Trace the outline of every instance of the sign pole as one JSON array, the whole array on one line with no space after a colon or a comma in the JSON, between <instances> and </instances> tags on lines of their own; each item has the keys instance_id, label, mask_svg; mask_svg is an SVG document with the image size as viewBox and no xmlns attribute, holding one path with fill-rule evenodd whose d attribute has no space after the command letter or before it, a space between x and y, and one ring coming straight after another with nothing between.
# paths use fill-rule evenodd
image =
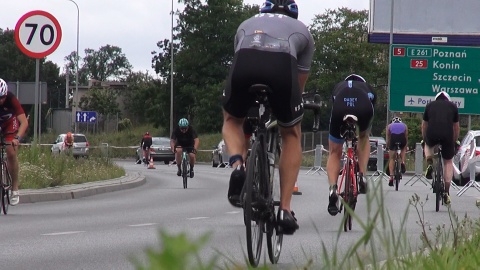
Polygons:
<instances>
[{"instance_id":1,"label":"sign pole","mask_svg":"<svg viewBox=\"0 0 480 270\"><path fill-rule=\"evenodd\" d=\"M34 144L37 144L38 134L37 136L38 130L38 121L39 117L38 112L38 105L39 97L38 99L39 89L39 70L40 62L38 57L36 60L35 83L35 91L34 96L35 94L34 111L35 112L34 119Z\"/></svg>"},{"instance_id":2,"label":"sign pole","mask_svg":"<svg viewBox=\"0 0 480 270\"><path fill-rule=\"evenodd\" d=\"M389 64L388 81L387 102L386 123L386 125L388 125L390 121L390 102L391 96L390 98L391 86L391 73L392 57L389 57ZM391 54L393 50L392 51L393 39L393 34L394 14L394 0L391 0L391 14L390 27L389 48L389 54Z\"/></svg>"}]
</instances>

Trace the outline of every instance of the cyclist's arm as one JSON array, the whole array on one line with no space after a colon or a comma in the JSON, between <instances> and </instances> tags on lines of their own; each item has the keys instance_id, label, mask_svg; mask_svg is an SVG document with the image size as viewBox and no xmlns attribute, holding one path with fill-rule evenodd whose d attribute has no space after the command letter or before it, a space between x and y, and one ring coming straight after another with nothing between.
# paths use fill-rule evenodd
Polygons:
<instances>
[{"instance_id":1,"label":"cyclist's arm","mask_svg":"<svg viewBox=\"0 0 480 270\"><path fill-rule=\"evenodd\" d=\"M421 130L422 138L424 141L425 139L426 130L428 126L428 122L424 120L422 120L422 126Z\"/></svg>"},{"instance_id":2,"label":"cyclist's arm","mask_svg":"<svg viewBox=\"0 0 480 270\"><path fill-rule=\"evenodd\" d=\"M459 136L460 129L459 124L459 122L455 122L453 127L454 131L454 142L456 142L458 140Z\"/></svg>"},{"instance_id":3,"label":"cyclist's arm","mask_svg":"<svg viewBox=\"0 0 480 270\"><path fill-rule=\"evenodd\" d=\"M298 73L298 77L299 87L302 94L304 91L305 85L309 75L308 71L307 73L302 73L300 72Z\"/></svg>"},{"instance_id":4,"label":"cyclist's arm","mask_svg":"<svg viewBox=\"0 0 480 270\"><path fill-rule=\"evenodd\" d=\"M194 147L196 153L197 148L198 150L199 144L199 138L198 137L194 139Z\"/></svg>"},{"instance_id":5,"label":"cyclist's arm","mask_svg":"<svg viewBox=\"0 0 480 270\"><path fill-rule=\"evenodd\" d=\"M406 147L408 150L408 126L404 125L406 126L405 132L406 140Z\"/></svg>"},{"instance_id":6,"label":"cyclist's arm","mask_svg":"<svg viewBox=\"0 0 480 270\"><path fill-rule=\"evenodd\" d=\"M176 140L172 139L171 138L170 143L171 151L174 152L175 152L176 148L175 150L175 146Z\"/></svg>"},{"instance_id":7,"label":"cyclist's arm","mask_svg":"<svg viewBox=\"0 0 480 270\"><path fill-rule=\"evenodd\" d=\"M387 125L386 130L386 147L389 148L390 146L390 139L391 135L389 129L389 125Z\"/></svg>"}]
</instances>

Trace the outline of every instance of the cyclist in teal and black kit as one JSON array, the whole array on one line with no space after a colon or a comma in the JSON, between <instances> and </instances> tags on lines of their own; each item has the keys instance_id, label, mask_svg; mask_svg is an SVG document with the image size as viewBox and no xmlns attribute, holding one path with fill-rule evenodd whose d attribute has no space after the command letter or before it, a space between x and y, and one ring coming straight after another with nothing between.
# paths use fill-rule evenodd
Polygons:
<instances>
[{"instance_id":1,"label":"cyclist in teal and black kit","mask_svg":"<svg viewBox=\"0 0 480 270\"><path fill-rule=\"evenodd\" d=\"M231 157L229 163L234 169L231 175L228 193L228 200L234 207L241 207L240 195L245 179L244 161L246 157L246 142L242 127L249 108L254 100L254 96L247 91L254 84L264 84L269 86L273 92L268 96L270 106L273 114L277 119L282 139L282 149L279 166L281 195L278 216L278 223L284 234L293 234L299 227L290 208L292 193L298 175L302 157L301 140L301 122L304 112L303 108L302 95L309 72L314 50L314 41L307 27L301 22L297 20L298 14L298 7L294 0L270 0L263 3L259 14L244 21L237 30L234 47L235 53L223 97L224 120L222 132Z\"/></svg>"},{"instance_id":2,"label":"cyclist in teal and black kit","mask_svg":"<svg viewBox=\"0 0 480 270\"><path fill-rule=\"evenodd\" d=\"M363 77L355 74L351 74L345 78L345 80L338 83L334 88L332 96L332 108L330 120L329 137L329 155L327 163L327 172L329 184L329 199L328 212L333 216L339 212L338 206L337 182L340 169L340 160L342 156L342 148L344 141L342 137L341 131L343 124L343 117L347 114L355 115L358 119L357 124L359 131L357 148L358 154L359 176L359 193L366 193L366 184L363 179L363 175L366 169L370 153L369 135L374 114L374 106L376 98L372 87L366 81Z\"/></svg>"},{"instance_id":3,"label":"cyclist in teal and black kit","mask_svg":"<svg viewBox=\"0 0 480 270\"><path fill-rule=\"evenodd\" d=\"M190 162L190 178L194 178L194 168L197 150L199 146L199 139L196 132L190 124L186 118L181 118L178 123L178 127L172 132L170 144L173 152L176 153L175 158L178 169L177 174L179 176L181 176L181 164L183 148L185 148L189 154Z\"/></svg>"}]
</instances>

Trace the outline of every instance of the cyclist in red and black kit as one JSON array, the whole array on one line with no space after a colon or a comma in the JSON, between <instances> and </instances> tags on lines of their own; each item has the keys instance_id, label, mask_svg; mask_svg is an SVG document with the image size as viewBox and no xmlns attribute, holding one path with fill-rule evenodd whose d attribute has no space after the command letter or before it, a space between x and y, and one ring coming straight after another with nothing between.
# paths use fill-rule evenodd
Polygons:
<instances>
[{"instance_id":1,"label":"cyclist in red and black kit","mask_svg":"<svg viewBox=\"0 0 480 270\"><path fill-rule=\"evenodd\" d=\"M194 168L196 157L197 150L199 146L199 139L197 134L193 127L191 126L186 118L179 119L178 127L172 132L170 144L172 150L175 154L176 163L178 168L177 176L181 176L181 167L182 153L184 147L189 154L190 170L189 175L192 179L194 176Z\"/></svg>"},{"instance_id":2,"label":"cyclist in red and black kit","mask_svg":"<svg viewBox=\"0 0 480 270\"><path fill-rule=\"evenodd\" d=\"M298 7L294 0L267 0L262 6L259 14L252 17L241 23L237 30L234 41L234 59L228 76L223 98L224 121L222 131L225 142L231 156L229 162L234 169L231 175L227 196L229 203L236 207L241 207L240 194L246 178L244 164L247 143L242 128L250 106L254 101L255 97L248 92L249 87L255 84L265 84L271 88L272 93L268 96L272 114L276 117L282 139L282 150L279 164L280 184L281 191L278 218L278 223L284 234L293 234L299 227L290 207L293 189L298 176L302 156L301 141L301 121L304 113L302 95L308 76L314 51L314 40L307 27L298 20Z\"/></svg>"},{"instance_id":3,"label":"cyclist in red and black kit","mask_svg":"<svg viewBox=\"0 0 480 270\"><path fill-rule=\"evenodd\" d=\"M143 162L146 164L150 163L148 162L150 161L146 159L147 155L147 151L150 151L150 148L152 144L152 137L148 131L147 131L142 138L140 146L142 148L143 154Z\"/></svg>"},{"instance_id":4,"label":"cyclist in red and black kit","mask_svg":"<svg viewBox=\"0 0 480 270\"><path fill-rule=\"evenodd\" d=\"M12 180L12 193L10 199L10 205L17 205L19 202L19 178L18 180L19 167L17 155L18 147L20 140L25 134L28 127L28 121L20 103L13 93L9 92L7 83L2 79L0 79L0 123L1 131L5 139L5 141L11 143L11 145L6 146L8 168L11 174Z\"/></svg>"},{"instance_id":5,"label":"cyclist in red and black kit","mask_svg":"<svg viewBox=\"0 0 480 270\"><path fill-rule=\"evenodd\" d=\"M337 182L340 169L340 162L344 140L341 135L341 130L344 123L343 119L346 114L351 114L357 116L357 126L359 130L357 148L358 154L359 176L359 193L366 193L366 184L364 181L363 176L366 169L370 153L369 135L374 114L374 106L376 98L372 87L366 81L363 77L352 73L334 87L332 98L332 107L329 132L329 155L327 163L327 172L329 184L329 200L328 211L330 215L335 216L339 210L338 206Z\"/></svg>"}]
</instances>

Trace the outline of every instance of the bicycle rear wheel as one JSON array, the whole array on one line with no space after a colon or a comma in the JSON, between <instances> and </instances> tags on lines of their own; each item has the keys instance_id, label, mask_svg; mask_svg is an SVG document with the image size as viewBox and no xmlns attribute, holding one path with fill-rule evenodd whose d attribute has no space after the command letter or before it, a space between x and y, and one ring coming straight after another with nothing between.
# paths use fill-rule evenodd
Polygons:
<instances>
[{"instance_id":1,"label":"bicycle rear wheel","mask_svg":"<svg viewBox=\"0 0 480 270\"><path fill-rule=\"evenodd\" d=\"M182 172L183 184L183 188L186 189L187 187L188 172L189 166L188 161L185 159L183 159L182 162Z\"/></svg>"},{"instance_id":2,"label":"bicycle rear wheel","mask_svg":"<svg viewBox=\"0 0 480 270\"><path fill-rule=\"evenodd\" d=\"M395 186L395 190L398 191L399 184L401 176L399 160L398 161L398 156L395 160L394 169Z\"/></svg>"},{"instance_id":3,"label":"bicycle rear wheel","mask_svg":"<svg viewBox=\"0 0 480 270\"><path fill-rule=\"evenodd\" d=\"M280 185L279 180L275 179L275 169L272 169L270 177L270 201L274 202L270 210L270 218L267 222L266 227L267 225L267 247L269 258L272 264L278 263L282 247L283 239L283 234L278 233L278 227L276 224L276 217L275 212L277 214L280 203ZM272 153L275 157L275 160L278 160L281 150L279 143L276 151ZM269 141L272 143L272 140ZM278 140L278 136L276 139Z\"/></svg>"},{"instance_id":4,"label":"bicycle rear wheel","mask_svg":"<svg viewBox=\"0 0 480 270\"><path fill-rule=\"evenodd\" d=\"M350 160L347 160L345 167L345 174L346 172L345 179L343 197L343 203L345 204L344 209L344 231L346 232L351 229L351 216L345 206L347 205L350 207L352 203L351 197L352 199L351 193L353 192L351 187L352 185L352 174L351 169L352 165Z\"/></svg>"},{"instance_id":5,"label":"bicycle rear wheel","mask_svg":"<svg viewBox=\"0 0 480 270\"><path fill-rule=\"evenodd\" d=\"M435 205L436 212L438 212L440 207L440 201L442 200L443 190L443 179L442 181L443 170L440 158L437 162L435 170L435 186L436 194Z\"/></svg>"},{"instance_id":6,"label":"bicycle rear wheel","mask_svg":"<svg viewBox=\"0 0 480 270\"><path fill-rule=\"evenodd\" d=\"M246 229L247 251L250 264L254 267L258 266L261 254L263 237L263 230L264 224L259 214L259 209L255 205L258 196L260 196L258 193L262 177L265 177L265 161L263 148L259 141L255 141L251 149L249 160L248 158L246 181L245 185L244 216L246 225ZM255 191L258 194L254 195Z\"/></svg>"}]
</instances>

